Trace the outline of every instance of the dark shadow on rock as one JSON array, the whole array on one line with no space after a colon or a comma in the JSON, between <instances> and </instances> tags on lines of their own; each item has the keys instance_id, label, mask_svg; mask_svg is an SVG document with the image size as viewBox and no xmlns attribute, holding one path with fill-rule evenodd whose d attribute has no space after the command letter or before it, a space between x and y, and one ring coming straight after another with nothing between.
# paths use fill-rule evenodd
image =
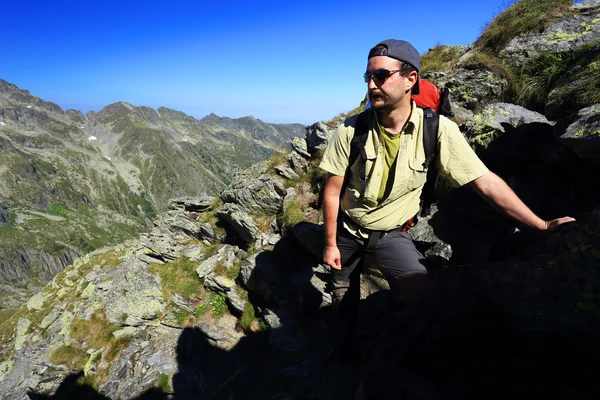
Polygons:
<instances>
[{"instance_id":1,"label":"dark shadow on rock","mask_svg":"<svg viewBox=\"0 0 600 400\"><path fill-rule=\"evenodd\" d=\"M92 386L81 383L81 380L84 376L83 370L78 372L69 374L61 383L59 387L53 395L48 395L38 394L31 392L26 393L31 400L42 400L46 399L51 400L111 400L111 399L97 392ZM141 395L130 400L166 400L168 397L161 389L155 388L150 388Z\"/></svg>"}]
</instances>

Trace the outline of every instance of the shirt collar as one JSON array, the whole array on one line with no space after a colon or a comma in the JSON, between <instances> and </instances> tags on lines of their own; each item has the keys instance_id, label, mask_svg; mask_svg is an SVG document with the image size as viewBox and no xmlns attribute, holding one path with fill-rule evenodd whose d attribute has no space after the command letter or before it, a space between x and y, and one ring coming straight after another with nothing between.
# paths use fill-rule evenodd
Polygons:
<instances>
[{"instance_id":1,"label":"shirt collar","mask_svg":"<svg viewBox=\"0 0 600 400\"><path fill-rule=\"evenodd\" d=\"M409 119L404 128L399 134L410 134L412 135L415 130L415 126L419 126L421 118L416 110L418 108L415 102L411 98L411 113ZM371 111L374 123L373 127L375 128L377 132L384 133L384 127L380 126L378 121L377 114L372 108Z\"/></svg>"}]
</instances>

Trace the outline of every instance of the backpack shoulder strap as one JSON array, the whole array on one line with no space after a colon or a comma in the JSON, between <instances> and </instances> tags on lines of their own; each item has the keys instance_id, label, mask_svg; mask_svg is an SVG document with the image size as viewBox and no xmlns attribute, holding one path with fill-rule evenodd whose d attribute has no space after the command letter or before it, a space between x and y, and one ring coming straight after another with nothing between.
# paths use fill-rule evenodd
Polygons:
<instances>
[{"instance_id":1,"label":"backpack shoulder strap","mask_svg":"<svg viewBox=\"0 0 600 400\"><path fill-rule=\"evenodd\" d=\"M349 181L350 173L350 169L360 156L362 160L359 170L361 187L361 194L364 190L364 186L366 186L366 169L365 165L366 157L365 146L369 130L369 111L364 111L358 115L356 120L353 137L350 144L350 152L348 162L341 193L344 193Z\"/></svg>"},{"instance_id":2,"label":"backpack shoulder strap","mask_svg":"<svg viewBox=\"0 0 600 400\"><path fill-rule=\"evenodd\" d=\"M432 108L425 108L423 111L424 120L423 125L423 142L426 160L425 165L427 168L427 177L421 195L421 199L420 216L426 216L430 211L430 207L433 202L435 193L435 185L437 178L438 172L436 164L439 123L439 116Z\"/></svg>"}]
</instances>

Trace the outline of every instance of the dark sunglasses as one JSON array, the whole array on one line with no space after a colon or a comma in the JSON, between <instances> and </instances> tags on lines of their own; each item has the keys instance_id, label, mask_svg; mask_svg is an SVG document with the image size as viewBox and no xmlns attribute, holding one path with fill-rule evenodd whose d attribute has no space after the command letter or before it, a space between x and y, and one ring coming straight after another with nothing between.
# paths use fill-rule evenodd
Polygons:
<instances>
[{"instance_id":1,"label":"dark sunglasses","mask_svg":"<svg viewBox=\"0 0 600 400\"><path fill-rule=\"evenodd\" d=\"M384 83L393 73L400 72L400 70L395 70L391 71L384 69L380 69L373 72L374 73L365 72L363 76L365 83L369 83L372 77L373 81L374 79L375 84L380 85Z\"/></svg>"}]
</instances>

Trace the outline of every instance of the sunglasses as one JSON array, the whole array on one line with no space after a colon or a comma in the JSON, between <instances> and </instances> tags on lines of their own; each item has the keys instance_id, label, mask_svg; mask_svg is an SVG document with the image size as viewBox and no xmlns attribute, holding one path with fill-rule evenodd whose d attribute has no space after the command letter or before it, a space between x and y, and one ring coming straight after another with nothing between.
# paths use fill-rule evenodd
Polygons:
<instances>
[{"instance_id":1,"label":"sunglasses","mask_svg":"<svg viewBox=\"0 0 600 400\"><path fill-rule=\"evenodd\" d=\"M376 85L380 85L384 83L393 73L400 72L400 70L395 70L391 71L384 69L380 69L373 72L374 73L366 72L365 72L363 76L365 83L369 83L370 80L373 79Z\"/></svg>"}]
</instances>

